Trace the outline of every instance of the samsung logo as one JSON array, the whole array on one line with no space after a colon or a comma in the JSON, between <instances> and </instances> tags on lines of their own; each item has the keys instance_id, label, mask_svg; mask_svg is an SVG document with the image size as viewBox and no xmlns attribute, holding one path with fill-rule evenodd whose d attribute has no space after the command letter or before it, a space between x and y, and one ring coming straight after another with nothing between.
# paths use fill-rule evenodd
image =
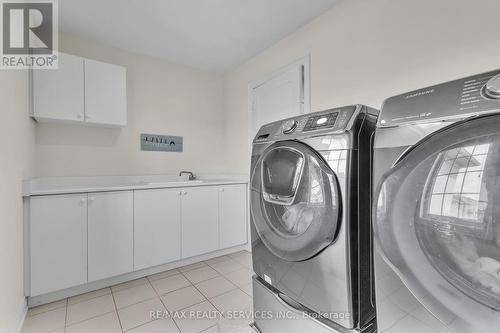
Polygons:
<instances>
[{"instance_id":1,"label":"samsung logo","mask_svg":"<svg viewBox=\"0 0 500 333\"><path fill-rule=\"evenodd\" d=\"M435 89L428 89L430 90L420 91L406 96L406 99L414 98L417 97L434 93L435 91Z\"/></svg>"}]
</instances>

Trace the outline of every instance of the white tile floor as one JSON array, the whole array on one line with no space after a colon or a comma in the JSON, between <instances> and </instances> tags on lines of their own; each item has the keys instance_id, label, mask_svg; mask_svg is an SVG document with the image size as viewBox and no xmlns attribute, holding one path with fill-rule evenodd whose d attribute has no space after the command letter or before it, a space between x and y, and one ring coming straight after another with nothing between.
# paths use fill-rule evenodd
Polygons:
<instances>
[{"instance_id":1,"label":"white tile floor","mask_svg":"<svg viewBox=\"0 0 500 333\"><path fill-rule=\"evenodd\" d=\"M224 315L229 311L251 311L253 306L251 279L252 273L251 254L244 251L212 259L117 285L30 309L24 324L22 333L118 333L126 332L135 333L172 333L253 332L248 325L252 319L224 319ZM172 319L168 318L151 319L150 311L179 311L180 315ZM212 317L189 318L193 311L207 311ZM188 318L181 318L184 313Z\"/></svg>"}]
</instances>

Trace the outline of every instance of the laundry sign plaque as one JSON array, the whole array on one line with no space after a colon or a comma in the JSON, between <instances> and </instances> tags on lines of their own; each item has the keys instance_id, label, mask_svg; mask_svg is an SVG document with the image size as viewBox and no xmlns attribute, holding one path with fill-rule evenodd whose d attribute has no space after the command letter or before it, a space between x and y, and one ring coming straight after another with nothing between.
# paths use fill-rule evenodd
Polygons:
<instances>
[{"instance_id":1,"label":"laundry sign plaque","mask_svg":"<svg viewBox=\"0 0 500 333\"><path fill-rule=\"evenodd\" d=\"M151 151L174 152L183 152L183 137L179 136L160 135L152 134L141 134L140 138L142 151Z\"/></svg>"}]
</instances>

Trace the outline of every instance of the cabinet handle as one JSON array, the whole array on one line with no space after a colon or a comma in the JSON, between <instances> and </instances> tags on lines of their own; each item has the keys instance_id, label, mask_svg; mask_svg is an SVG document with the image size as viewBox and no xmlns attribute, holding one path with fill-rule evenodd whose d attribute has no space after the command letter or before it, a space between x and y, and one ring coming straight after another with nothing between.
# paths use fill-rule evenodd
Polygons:
<instances>
[{"instance_id":1,"label":"cabinet handle","mask_svg":"<svg viewBox=\"0 0 500 333\"><path fill-rule=\"evenodd\" d=\"M90 204L91 203L95 201L95 199L96 198L92 197L90 198L89 199Z\"/></svg>"},{"instance_id":2,"label":"cabinet handle","mask_svg":"<svg viewBox=\"0 0 500 333\"><path fill-rule=\"evenodd\" d=\"M188 194L187 191L184 191L183 194L186 195Z\"/></svg>"},{"instance_id":3,"label":"cabinet handle","mask_svg":"<svg viewBox=\"0 0 500 333\"><path fill-rule=\"evenodd\" d=\"M222 188L221 187L220 192L224 192L224 188Z\"/></svg>"},{"instance_id":4,"label":"cabinet handle","mask_svg":"<svg viewBox=\"0 0 500 333\"><path fill-rule=\"evenodd\" d=\"M85 198L81 198L80 201L80 205L84 205L82 204L86 203L87 199Z\"/></svg>"},{"instance_id":5,"label":"cabinet handle","mask_svg":"<svg viewBox=\"0 0 500 333\"><path fill-rule=\"evenodd\" d=\"M183 192L179 191L177 193L179 196L183 194L181 193Z\"/></svg>"}]
</instances>

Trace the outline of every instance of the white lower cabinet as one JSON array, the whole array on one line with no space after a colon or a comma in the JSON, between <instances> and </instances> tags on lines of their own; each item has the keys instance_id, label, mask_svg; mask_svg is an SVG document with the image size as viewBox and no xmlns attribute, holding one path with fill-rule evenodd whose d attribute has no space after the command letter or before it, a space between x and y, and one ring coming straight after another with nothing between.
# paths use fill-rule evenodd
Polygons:
<instances>
[{"instance_id":1,"label":"white lower cabinet","mask_svg":"<svg viewBox=\"0 0 500 333\"><path fill-rule=\"evenodd\" d=\"M29 297L37 296L120 275L243 244L247 243L247 184L190 187L186 188L151 189L93 193L37 196L29 197L29 228L28 233Z\"/></svg>"},{"instance_id":2,"label":"white lower cabinet","mask_svg":"<svg viewBox=\"0 0 500 333\"><path fill-rule=\"evenodd\" d=\"M181 227L180 200L182 192L178 189L155 189L153 190L140 190L134 192L134 270L138 270L163 264L181 259Z\"/></svg>"},{"instance_id":3,"label":"white lower cabinet","mask_svg":"<svg viewBox=\"0 0 500 333\"><path fill-rule=\"evenodd\" d=\"M201 187L197 188L187 188L182 191L181 209L182 223L182 258L186 258L214 251L219 249L219 237L218 218L219 214L218 207L218 198L219 192L218 187Z\"/></svg>"},{"instance_id":4,"label":"white lower cabinet","mask_svg":"<svg viewBox=\"0 0 500 333\"><path fill-rule=\"evenodd\" d=\"M90 282L134 271L133 269L133 191L124 191L120 192L88 193L88 281Z\"/></svg>"},{"instance_id":5,"label":"white lower cabinet","mask_svg":"<svg viewBox=\"0 0 500 333\"><path fill-rule=\"evenodd\" d=\"M30 228L29 232L30 238L30 295L35 296L79 285L87 282L87 194L78 194L74 195L59 195L32 197L30 201Z\"/></svg>"},{"instance_id":6,"label":"white lower cabinet","mask_svg":"<svg viewBox=\"0 0 500 333\"><path fill-rule=\"evenodd\" d=\"M227 185L220 188L219 204L220 206L219 210L220 246L222 248L227 248L247 243L247 193L247 189L246 185L235 184L237 185Z\"/></svg>"}]
</instances>

